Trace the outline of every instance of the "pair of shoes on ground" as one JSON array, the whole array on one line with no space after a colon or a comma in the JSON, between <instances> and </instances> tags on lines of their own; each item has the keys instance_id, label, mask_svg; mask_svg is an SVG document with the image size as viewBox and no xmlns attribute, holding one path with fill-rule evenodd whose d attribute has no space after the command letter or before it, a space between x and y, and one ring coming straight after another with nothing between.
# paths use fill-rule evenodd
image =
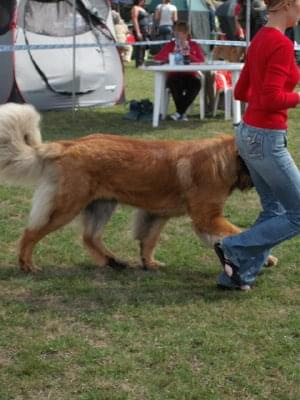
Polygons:
<instances>
[{"instance_id":1,"label":"pair of shoes on ground","mask_svg":"<svg viewBox=\"0 0 300 400\"><path fill-rule=\"evenodd\" d=\"M187 114L181 114L177 112L171 115L170 116L171 119L175 121L188 121L188 119L186 115Z\"/></svg>"},{"instance_id":2,"label":"pair of shoes on ground","mask_svg":"<svg viewBox=\"0 0 300 400\"><path fill-rule=\"evenodd\" d=\"M238 271L238 267L230 260L226 257L222 248L221 249L221 244L219 241L214 244L214 248L215 252L218 257L223 268L223 273L219 276L218 281L218 286L222 288L229 289L238 289L243 291L247 291L251 290L251 286L242 282L241 281L237 271Z\"/></svg>"}]
</instances>

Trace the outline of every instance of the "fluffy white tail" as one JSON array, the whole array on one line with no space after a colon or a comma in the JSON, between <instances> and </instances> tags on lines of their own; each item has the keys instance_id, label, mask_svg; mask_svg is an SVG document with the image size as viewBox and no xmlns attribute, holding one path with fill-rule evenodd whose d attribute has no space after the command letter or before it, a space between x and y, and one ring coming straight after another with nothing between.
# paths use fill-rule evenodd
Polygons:
<instances>
[{"instance_id":1,"label":"fluffy white tail","mask_svg":"<svg viewBox=\"0 0 300 400\"><path fill-rule=\"evenodd\" d=\"M14 103L8 103L0 106L0 181L17 185L26 185L34 183L41 177L43 164L42 160L40 159L36 150L42 143L39 126L40 116L34 107L26 104L22 105Z\"/></svg>"}]
</instances>

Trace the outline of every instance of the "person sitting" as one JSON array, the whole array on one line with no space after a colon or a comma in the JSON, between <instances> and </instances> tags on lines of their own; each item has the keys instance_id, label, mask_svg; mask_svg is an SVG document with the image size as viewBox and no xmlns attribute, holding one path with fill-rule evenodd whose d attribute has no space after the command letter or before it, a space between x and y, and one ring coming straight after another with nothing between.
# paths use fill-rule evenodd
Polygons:
<instances>
[{"instance_id":1,"label":"person sitting","mask_svg":"<svg viewBox=\"0 0 300 400\"><path fill-rule=\"evenodd\" d=\"M155 19L158 25L158 35L161 40L170 40L173 35L173 27L177 20L177 7L171 4L171 0L163 0L163 2L157 5L155 12Z\"/></svg>"},{"instance_id":2,"label":"person sitting","mask_svg":"<svg viewBox=\"0 0 300 400\"><path fill-rule=\"evenodd\" d=\"M168 74L167 81L167 87L169 88L175 103L176 109L176 113L170 116L172 119L178 121L187 121L186 111L193 102L200 90L201 84L199 74L195 71L190 72L172 72ZM165 44L158 54L154 58L158 61L168 62L170 52L171 53L178 53L183 57L188 58L190 62L200 63L205 60L204 54L200 46L190 38L189 29L188 25L184 22L177 22L175 26L175 38Z\"/></svg>"}]
</instances>

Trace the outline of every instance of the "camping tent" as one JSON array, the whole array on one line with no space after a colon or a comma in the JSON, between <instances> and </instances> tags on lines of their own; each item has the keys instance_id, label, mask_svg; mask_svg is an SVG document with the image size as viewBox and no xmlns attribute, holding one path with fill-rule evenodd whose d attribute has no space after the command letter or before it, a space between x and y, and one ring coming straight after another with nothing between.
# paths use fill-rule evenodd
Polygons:
<instances>
[{"instance_id":1,"label":"camping tent","mask_svg":"<svg viewBox=\"0 0 300 400\"><path fill-rule=\"evenodd\" d=\"M210 32L209 11L208 7L205 2L205 0L172 0L172 4L176 6L178 11L178 19L188 22L190 26L192 37L196 39L210 39ZM154 12L158 4L162 2L161 0L151 0L147 5L147 9L152 12Z\"/></svg>"},{"instance_id":2,"label":"camping tent","mask_svg":"<svg viewBox=\"0 0 300 400\"><path fill-rule=\"evenodd\" d=\"M12 52L0 52L0 104L9 101L23 101L34 104L38 109L65 109L73 106L110 105L114 104L122 97L123 89L123 77L122 64L116 46L107 46L114 43L110 4L105 0L1 0L0 7L0 45L46 45L85 44L96 44L96 47L68 48L59 48L43 50L29 49Z\"/></svg>"}]
</instances>

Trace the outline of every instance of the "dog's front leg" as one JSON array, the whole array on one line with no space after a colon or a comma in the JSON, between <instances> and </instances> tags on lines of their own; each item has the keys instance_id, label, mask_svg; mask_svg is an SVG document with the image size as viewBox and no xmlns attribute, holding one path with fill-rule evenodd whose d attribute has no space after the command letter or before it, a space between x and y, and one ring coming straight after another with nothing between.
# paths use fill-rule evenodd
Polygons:
<instances>
[{"instance_id":1,"label":"dog's front leg","mask_svg":"<svg viewBox=\"0 0 300 400\"><path fill-rule=\"evenodd\" d=\"M208 212L205 216L193 215L192 220L195 230L198 235L208 246L212 247L216 241L220 240L224 237L234 235L240 233L241 229L229 222L224 216L220 215L215 215L210 217ZM266 261L265 265L268 267L277 266L278 260L274 255L269 255Z\"/></svg>"},{"instance_id":2,"label":"dog's front leg","mask_svg":"<svg viewBox=\"0 0 300 400\"><path fill-rule=\"evenodd\" d=\"M193 225L195 230L197 234L208 246L213 247L214 243L224 237L236 234L240 232L239 228L229 222L224 216L216 214L215 211L211 216L208 210L204 211L202 210L200 214L197 212L190 213L192 220Z\"/></svg>"}]
</instances>

